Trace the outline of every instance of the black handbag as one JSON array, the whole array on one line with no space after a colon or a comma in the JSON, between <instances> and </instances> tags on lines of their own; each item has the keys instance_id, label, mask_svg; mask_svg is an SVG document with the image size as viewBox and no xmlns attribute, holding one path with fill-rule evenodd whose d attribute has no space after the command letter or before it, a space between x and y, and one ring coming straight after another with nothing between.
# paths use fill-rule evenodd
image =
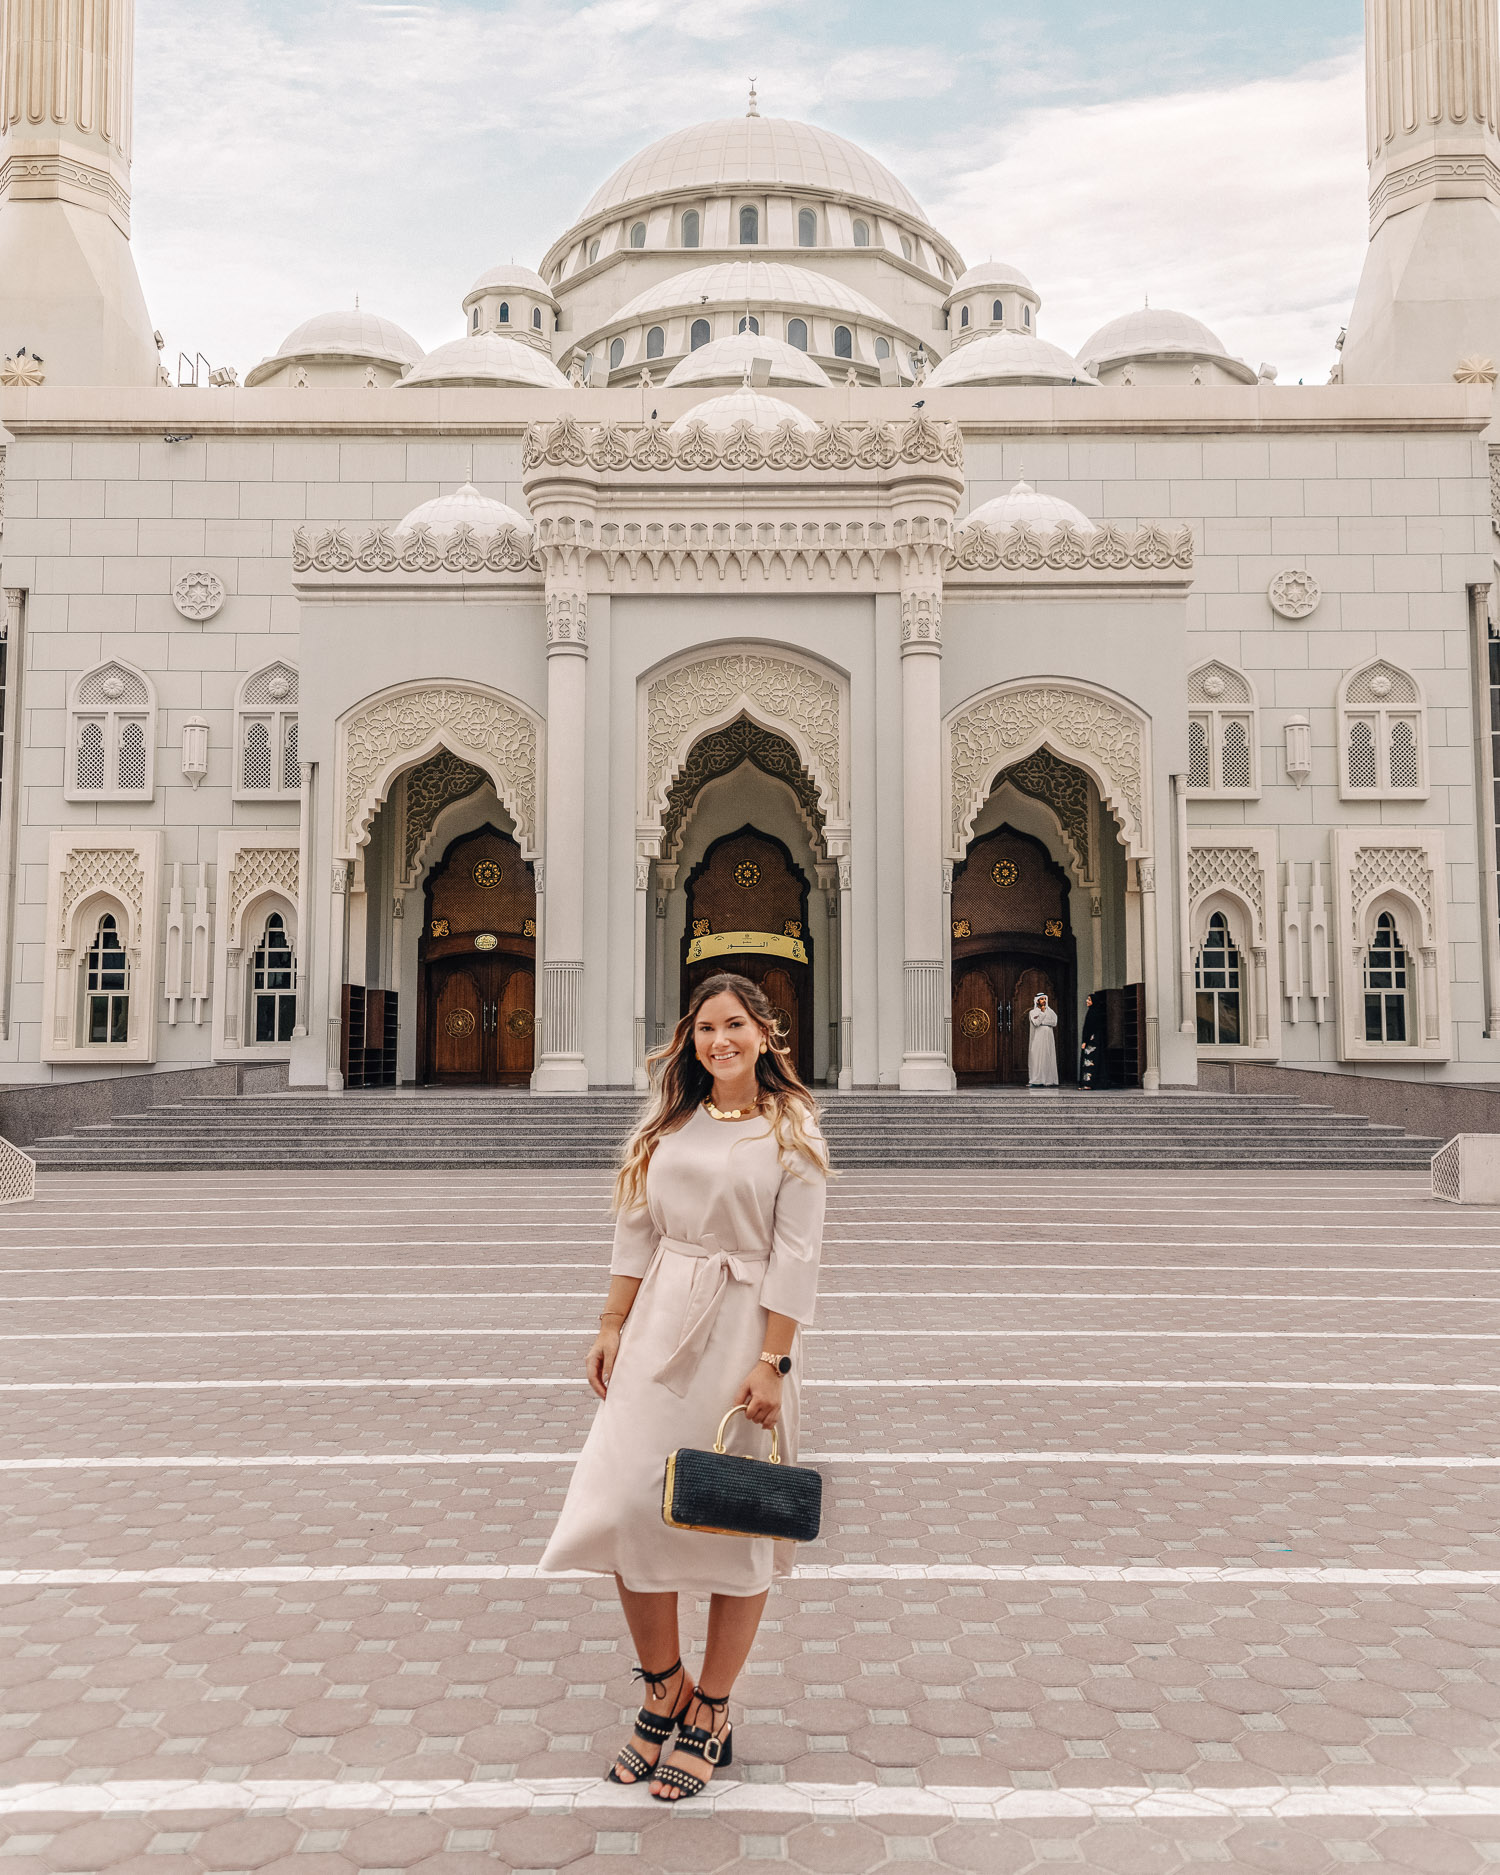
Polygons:
<instances>
[{"instance_id":1,"label":"black handbag","mask_svg":"<svg viewBox=\"0 0 1500 1875\"><path fill-rule=\"evenodd\" d=\"M815 1540L820 1530L822 1479L817 1470L781 1464L777 1430L773 1427L769 1461L725 1452L724 1438L729 1419L746 1408L736 1405L721 1419L712 1452L683 1447L667 1455L661 1515L669 1527L715 1534L805 1542Z\"/></svg>"}]
</instances>

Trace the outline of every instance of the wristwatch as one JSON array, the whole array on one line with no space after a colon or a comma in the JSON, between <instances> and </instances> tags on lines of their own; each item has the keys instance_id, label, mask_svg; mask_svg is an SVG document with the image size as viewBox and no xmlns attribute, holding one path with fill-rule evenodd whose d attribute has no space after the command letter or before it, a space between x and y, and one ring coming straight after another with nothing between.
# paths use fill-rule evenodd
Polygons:
<instances>
[{"instance_id":1,"label":"wristwatch","mask_svg":"<svg viewBox=\"0 0 1500 1875\"><path fill-rule=\"evenodd\" d=\"M763 1351L759 1356L759 1360L771 1366L780 1376L784 1376L790 1372L793 1364L789 1356L777 1356L771 1353Z\"/></svg>"}]
</instances>

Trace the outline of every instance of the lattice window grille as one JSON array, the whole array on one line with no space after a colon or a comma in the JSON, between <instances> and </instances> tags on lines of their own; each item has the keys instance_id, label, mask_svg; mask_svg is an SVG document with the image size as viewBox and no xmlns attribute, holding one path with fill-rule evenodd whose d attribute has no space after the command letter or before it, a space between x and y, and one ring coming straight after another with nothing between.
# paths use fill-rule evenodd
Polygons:
<instances>
[{"instance_id":1,"label":"lattice window grille","mask_svg":"<svg viewBox=\"0 0 1500 1875\"><path fill-rule=\"evenodd\" d=\"M237 793L265 798L285 798L301 791L297 727L298 675L294 667L278 661L246 677L237 700Z\"/></svg>"},{"instance_id":2,"label":"lattice window grille","mask_svg":"<svg viewBox=\"0 0 1500 1875\"><path fill-rule=\"evenodd\" d=\"M1458 1204L1463 1199L1461 1139L1455 1137L1435 1155L1431 1163L1432 1197Z\"/></svg>"},{"instance_id":3,"label":"lattice window grille","mask_svg":"<svg viewBox=\"0 0 1500 1875\"><path fill-rule=\"evenodd\" d=\"M1189 788L1207 790L1213 785L1209 747L1210 718L1195 715L1189 721Z\"/></svg>"},{"instance_id":4,"label":"lattice window grille","mask_svg":"<svg viewBox=\"0 0 1500 1875\"><path fill-rule=\"evenodd\" d=\"M128 718L120 723L117 770L119 790L123 792L139 793L144 791L146 780L146 731L144 721Z\"/></svg>"},{"instance_id":5,"label":"lattice window grille","mask_svg":"<svg viewBox=\"0 0 1500 1875\"><path fill-rule=\"evenodd\" d=\"M1421 786L1416 724L1411 719L1397 718L1390 725L1389 754L1391 787L1398 789L1415 789Z\"/></svg>"},{"instance_id":6,"label":"lattice window grille","mask_svg":"<svg viewBox=\"0 0 1500 1875\"><path fill-rule=\"evenodd\" d=\"M296 716L289 716L285 722L282 763L282 786L284 791L291 792L299 790L301 783L300 764L298 752L298 724Z\"/></svg>"},{"instance_id":7,"label":"lattice window grille","mask_svg":"<svg viewBox=\"0 0 1500 1875\"><path fill-rule=\"evenodd\" d=\"M1375 725L1371 719L1355 718L1350 721L1348 740L1348 777L1350 790L1378 790L1379 780L1375 749Z\"/></svg>"},{"instance_id":8,"label":"lattice window grille","mask_svg":"<svg viewBox=\"0 0 1500 1875\"><path fill-rule=\"evenodd\" d=\"M80 723L78 728L76 784L80 791L103 791L105 783L105 723L101 720L87 720Z\"/></svg>"},{"instance_id":9,"label":"lattice window grille","mask_svg":"<svg viewBox=\"0 0 1500 1875\"><path fill-rule=\"evenodd\" d=\"M147 679L127 665L111 662L85 673L77 682L70 706L71 753L68 766L69 794L79 797L148 799L152 792L155 701Z\"/></svg>"},{"instance_id":10,"label":"lattice window grille","mask_svg":"<svg viewBox=\"0 0 1500 1875\"><path fill-rule=\"evenodd\" d=\"M1257 751L1258 723L1254 689L1245 674L1215 659L1188 673L1189 731L1188 788L1196 793L1255 797L1259 790Z\"/></svg>"},{"instance_id":11,"label":"lattice window grille","mask_svg":"<svg viewBox=\"0 0 1500 1875\"><path fill-rule=\"evenodd\" d=\"M1221 762L1222 784L1226 789L1247 790L1251 785L1250 733L1247 721L1241 718L1229 718L1224 721L1221 744Z\"/></svg>"},{"instance_id":12,"label":"lattice window grille","mask_svg":"<svg viewBox=\"0 0 1500 1875\"><path fill-rule=\"evenodd\" d=\"M35 1197L35 1161L8 1141L0 1139L0 1206L32 1201Z\"/></svg>"},{"instance_id":13,"label":"lattice window grille","mask_svg":"<svg viewBox=\"0 0 1500 1875\"><path fill-rule=\"evenodd\" d=\"M271 750L271 724L264 720L251 719L245 723L242 772L243 786L246 790L268 791L272 789L274 773Z\"/></svg>"},{"instance_id":14,"label":"lattice window grille","mask_svg":"<svg viewBox=\"0 0 1500 1875\"><path fill-rule=\"evenodd\" d=\"M1340 736L1344 753L1343 790L1346 795L1419 796L1426 792L1426 724L1420 687L1410 674L1381 658L1347 675L1340 688Z\"/></svg>"}]
</instances>

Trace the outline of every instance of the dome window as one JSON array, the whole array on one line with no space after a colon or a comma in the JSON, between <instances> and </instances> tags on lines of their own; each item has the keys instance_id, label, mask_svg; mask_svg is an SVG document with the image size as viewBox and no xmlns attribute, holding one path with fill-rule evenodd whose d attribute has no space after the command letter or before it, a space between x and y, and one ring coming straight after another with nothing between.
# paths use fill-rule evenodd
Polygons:
<instances>
[{"instance_id":1,"label":"dome window","mask_svg":"<svg viewBox=\"0 0 1500 1875\"><path fill-rule=\"evenodd\" d=\"M611 371L617 369L622 365L624 356L624 338L616 338L611 343L609 353L609 363Z\"/></svg>"},{"instance_id":2,"label":"dome window","mask_svg":"<svg viewBox=\"0 0 1500 1875\"><path fill-rule=\"evenodd\" d=\"M472 310L471 331L478 333L480 326L480 312L477 306Z\"/></svg>"},{"instance_id":3,"label":"dome window","mask_svg":"<svg viewBox=\"0 0 1500 1875\"><path fill-rule=\"evenodd\" d=\"M759 223L758 210L753 206L744 206L739 213L739 240L741 245L757 245L759 240Z\"/></svg>"},{"instance_id":4,"label":"dome window","mask_svg":"<svg viewBox=\"0 0 1500 1875\"><path fill-rule=\"evenodd\" d=\"M700 244L700 216L697 210L687 210L681 218L681 244L684 249L697 249Z\"/></svg>"},{"instance_id":5,"label":"dome window","mask_svg":"<svg viewBox=\"0 0 1500 1875\"><path fill-rule=\"evenodd\" d=\"M659 326L654 326L648 330L646 345L646 355L648 359L656 359L662 357L664 353L665 341L664 329Z\"/></svg>"},{"instance_id":6,"label":"dome window","mask_svg":"<svg viewBox=\"0 0 1500 1875\"><path fill-rule=\"evenodd\" d=\"M914 259L914 250L913 245L909 237L901 235L901 246L904 259L910 262Z\"/></svg>"},{"instance_id":7,"label":"dome window","mask_svg":"<svg viewBox=\"0 0 1500 1875\"><path fill-rule=\"evenodd\" d=\"M970 324L970 310L967 305L962 308L960 323L962 329L968 328Z\"/></svg>"},{"instance_id":8,"label":"dome window","mask_svg":"<svg viewBox=\"0 0 1500 1875\"><path fill-rule=\"evenodd\" d=\"M630 229L629 243L632 248L641 249L646 245L646 223L638 222Z\"/></svg>"},{"instance_id":9,"label":"dome window","mask_svg":"<svg viewBox=\"0 0 1500 1875\"><path fill-rule=\"evenodd\" d=\"M502 325L510 323L510 311L508 302L502 301L499 308L498 315L498 323Z\"/></svg>"},{"instance_id":10,"label":"dome window","mask_svg":"<svg viewBox=\"0 0 1500 1875\"><path fill-rule=\"evenodd\" d=\"M760 331L760 322L754 315L748 315L740 321L738 329L740 333L750 332L758 335Z\"/></svg>"},{"instance_id":11,"label":"dome window","mask_svg":"<svg viewBox=\"0 0 1500 1875\"><path fill-rule=\"evenodd\" d=\"M534 329L541 330L543 326L542 312L540 307L534 307L532 315L532 324Z\"/></svg>"},{"instance_id":12,"label":"dome window","mask_svg":"<svg viewBox=\"0 0 1500 1875\"><path fill-rule=\"evenodd\" d=\"M1030 305L1023 306L1023 324L1028 330L1032 324L1032 314Z\"/></svg>"},{"instance_id":13,"label":"dome window","mask_svg":"<svg viewBox=\"0 0 1500 1875\"><path fill-rule=\"evenodd\" d=\"M600 252L600 242L597 238L591 242L588 251L588 264L592 265L598 260Z\"/></svg>"},{"instance_id":14,"label":"dome window","mask_svg":"<svg viewBox=\"0 0 1500 1875\"><path fill-rule=\"evenodd\" d=\"M852 333L847 326L840 325L835 328L834 337L834 355L839 358L853 359Z\"/></svg>"},{"instance_id":15,"label":"dome window","mask_svg":"<svg viewBox=\"0 0 1500 1875\"><path fill-rule=\"evenodd\" d=\"M853 243L856 247L865 248L870 245L870 233L868 225L865 221L857 219L853 224Z\"/></svg>"},{"instance_id":16,"label":"dome window","mask_svg":"<svg viewBox=\"0 0 1500 1875\"><path fill-rule=\"evenodd\" d=\"M808 330L806 321L800 318L794 318L788 322L786 333L787 343L804 352L808 349Z\"/></svg>"},{"instance_id":17,"label":"dome window","mask_svg":"<svg viewBox=\"0 0 1500 1875\"><path fill-rule=\"evenodd\" d=\"M798 221L798 246L805 248L814 248L817 244L817 217L811 209L804 209L799 212Z\"/></svg>"},{"instance_id":18,"label":"dome window","mask_svg":"<svg viewBox=\"0 0 1500 1875\"><path fill-rule=\"evenodd\" d=\"M884 361L890 358L891 352L889 341L884 336L877 336L875 343L875 356L878 361Z\"/></svg>"},{"instance_id":19,"label":"dome window","mask_svg":"<svg viewBox=\"0 0 1500 1875\"><path fill-rule=\"evenodd\" d=\"M1003 300L997 299L993 302L992 311L992 322L998 324L1004 324L1004 315Z\"/></svg>"},{"instance_id":20,"label":"dome window","mask_svg":"<svg viewBox=\"0 0 1500 1875\"><path fill-rule=\"evenodd\" d=\"M690 343L690 350L696 350L710 342L711 334L710 322L704 318L699 318L694 321L691 328Z\"/></svg>"}]
</instances>

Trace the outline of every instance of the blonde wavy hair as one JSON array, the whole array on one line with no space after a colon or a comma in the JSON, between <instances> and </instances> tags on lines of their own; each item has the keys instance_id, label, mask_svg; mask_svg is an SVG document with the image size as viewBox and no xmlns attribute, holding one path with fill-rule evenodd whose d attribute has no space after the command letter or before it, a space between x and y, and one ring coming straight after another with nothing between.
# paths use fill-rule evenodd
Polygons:
<instances>
[{"instance_id":1,"label":"blonde wavy hair","mask_svg":"<svg viewBox=\"0 0 1500 1875\"><path fill-rule=\"evenodd\" d=\"M648 1165L662 1138L680 1128L712 1092L712 1076L697 1058L694 1033L699 1011L708 1000L725 993L734 996L763 1034L767 1049L757 1057L756 1074L762 1101L783 1160L790 1163L802 1158L826 1174L829 1167L828 1151L819 1132L817 1103L798 1074L782 1029L784 1022L759 985L740 975L720 972L699 983L668 1044L647 1057L655 1092L650 1108L624 1147L614 1193L613 1210L616 1214L644 1206Z\"/></svg>"}]
</instances>

